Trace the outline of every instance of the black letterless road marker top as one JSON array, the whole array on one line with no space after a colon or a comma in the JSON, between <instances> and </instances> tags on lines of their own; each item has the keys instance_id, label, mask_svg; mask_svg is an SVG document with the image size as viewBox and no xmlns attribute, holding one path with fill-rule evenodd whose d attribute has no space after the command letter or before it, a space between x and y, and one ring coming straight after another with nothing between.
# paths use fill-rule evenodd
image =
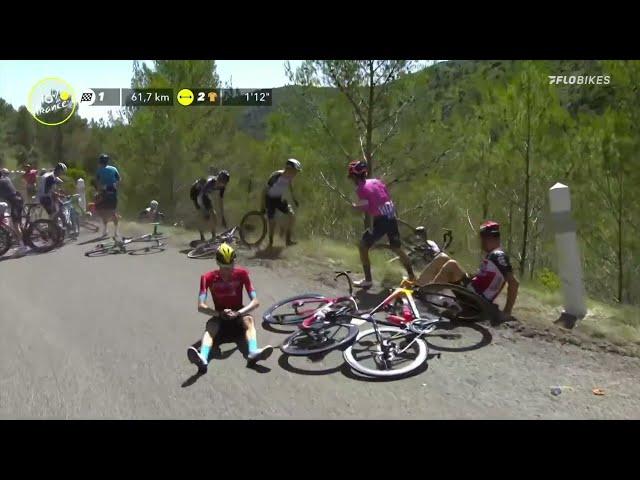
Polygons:
<instances>
[{"instance_id":1,"label":"black letterless road marker top","mask_svg":"<svg viewBox=\"0 0 640 480\"><path fill-rule=\"evenodd\" d=\"M174 94L173 89L122 89L122 106L134 107L143 106L173 106L174 102Z\"/></svg>"}]
</instances>

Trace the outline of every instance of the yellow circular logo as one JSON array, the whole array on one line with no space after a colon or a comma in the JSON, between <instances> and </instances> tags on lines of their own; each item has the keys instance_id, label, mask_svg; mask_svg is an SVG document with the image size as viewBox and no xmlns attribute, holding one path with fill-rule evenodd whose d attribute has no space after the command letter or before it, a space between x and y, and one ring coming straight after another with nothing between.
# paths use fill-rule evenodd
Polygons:
<instances>
[{"instance_id":1,"label":"yellow circular logo","mask_svg":"<svg viewBox=\"0 0 640 480\"><path fill-rule=\"evenodd\" d=\"M188 89L183 89L178 92L177 97L178 102L183 106L187 106L191 104L194 100L194 95L192 91Z\"/></svg>"},{"instance_id":2,"label":"yellow circular logo","mask_svg":"<svg viewBox=\"0 0 640 480\"><path fill-rule=\"evenodd\" d=\"M77 103L75 94L71 85L61 78L53 77L47 77L36 83L32 88L29 94L27 104L27 109L36 120L43 125L52 126L59 125L67 121L73 114L76 108Z\"/></svg>"}]
</instances>

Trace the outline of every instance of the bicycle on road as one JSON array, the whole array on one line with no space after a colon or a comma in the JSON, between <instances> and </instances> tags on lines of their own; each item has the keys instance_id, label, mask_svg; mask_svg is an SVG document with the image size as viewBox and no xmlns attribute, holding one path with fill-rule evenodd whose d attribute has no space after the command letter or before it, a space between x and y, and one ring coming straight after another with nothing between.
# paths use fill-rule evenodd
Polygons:
<instances>
[{"instance_id":1,"label":"bicycle on road","mask_svg":"<svg viewBox=\"0 0 640 480\"><path fill-rule=\"evenodd\" d=\"M80 231L80 216L74 206L74 199L80 198L78 194L72 195L59 195L58 197L60 202L58 211L54 214L52 218L59 230L59 238L58 238L60 245L67 238L73 240L78 238Z\"/></svg>"},{"instance_id":2,"label":"bicycle on road","mask_svg":"<svg viewBox=\"0 0 640 480\"><path fill-rule=\"evenodd\" d=\"M158 239L151 239L144 235L137 237L123 237L119 239L113 236L112 241L98 244L91 250L85 252L85 256L90 257L106 256L112 254L125 254L136 255L158 253L165 250L166 245ZM147 245L136 247L127 247L130 243L145 242Z\"/></svg>"},{"instance_id":3,"label":"bicycle on road","mask_svg":"<svg viewBox=\"0 0 640 480\"><path fill-rule=\"evenodd\" d=\"M23 212L21 228L24 243L37 253L43 253L52 250L58 243L58 231L53 221L43 218L32 220L32 212L36 211L41 208L39 204L33 203L26 203L23 208ZM4 255L11 247L19 243L11 226L12 219L7 211L0 219L0 256Z\"/></svg>"},{"instance_id":4,"label":"bicycle on road","mask_svg":"<svg viewBox=\"0 0 640 480\"><path fill-rule=\"evenodd\" d=\"M352 290L352 282L348 271L336 272L335 280L343 276L349 281L349 296L331 298L318 294L305 294L289 298L274 305L265 312L263 319L266 323L274 325L298 325L298 330L286 338L280 347L284 354L295 356L306 356L320 354L342 348L345 361L355 370L367 376L376 377L397 377L406 375L416 370L427 360L428 347L423 338L444 323L449 323L453 320L480 320L486 307L485 301L472 292L456 285L443 284L429 287L425 292L406 281L390 292L388 296L372 309L360 311ZM371 323L373 328L360 332L354 321ZM427 311L419 312L416 297L427 307Z\"/></svg>"},{"instance_id":5,"label":"bicycle on road","mask_svg":"<svg viewBox=\"0 0 640 480\"><path fill-rule=\"evenodd\" d=\"M216 235L215 239L206 241L200 243L187 253L187 257L194 259L205 259L214 257L219 247L222 243L226 243L232 245L236 243L236 234L238 230L238 227L234 227Z\"/></svg>"}]
</instances>

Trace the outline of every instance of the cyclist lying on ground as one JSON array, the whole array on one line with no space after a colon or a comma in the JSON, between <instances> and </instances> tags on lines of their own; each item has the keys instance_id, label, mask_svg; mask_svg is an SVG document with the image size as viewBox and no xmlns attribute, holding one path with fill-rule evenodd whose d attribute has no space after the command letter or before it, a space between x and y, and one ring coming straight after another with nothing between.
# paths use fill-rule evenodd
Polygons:
<instances>
[{"instance_id":1,"label":"cyclist lying on ground","mask_svg":"<svg viewBox=\"0 0 640 480\"><path fill-rule=\"evenodd\" d=\"M287 215L286 234L286 246L294 246L296 242L292 241L292 234L295 218L295 214L292 208L284 197L287 190L289 191L294 204L298 207L299 203L295 198L292 187L294 178L302 169L301 163L295 159L288 159L285 165L285 169L276 171L271 174L262 193L262 211L266 210L268 221L269 247L273 247L273 241L275 226L275 213L276 209Z\"/></svg>"},{"instance_id":2,"label":"cyclist lying on ground","mask_svg":"<svg viewBox=\"0 0 640 480\"><path fill-rule=\"evenodd\" d=\"M387 235L391 249L396 253L407 271L410 280L415 280L415 276L408 256L401 247L401 243L395 208L385 184L380 179L367 179L368 171L368 166L366 162L357 160L349 163L348 170L348 176L356 186L356 193L360 201L352 204L353 208L366 212L373 217L373 227L363 233L359 248L360 256L364 272L365 279L353 282L355 287L368 288L372 286L372 276L369 255L369 251L373 244L385 235Z\"/></svg>"},{"instance_id":3,"label":"cyclist lying on ground","mask_svg":"<svg viewBox=\"0 0 640 480\"><path fill-rule=\"evenodd\" d=\"M207 373L208 359L215 337L223 322L240 322L244 329L248 347L248 365L253 364L258 361L266 359L273 353L273 347L269 345L258 349L256 333L253 317L248 314L259 306L258 300L247 270L243 268L235 266L236 253L229 244L224 243L217 249L216 258L219 269L205 273L201 278L198 303L198 312L210 316L202 340L200 351L191 346L188 350L188 357L190 362L197 365L200 373ZM243 286L251 300L248 305L242 307L243 293ZM207 291L211 292L214 305L214 310L207 305Z\"/></svg>"},{"instance_id":4,"label":"cyclist lying on ground","mask_svg":"<svg viewBox=\"0 0 640 480\"><path fill-rule=\"evenodd\" d=\"M444 253L438 254L435 258L423 271L416 282L420 287L430 283L443 283L460 284L492 303L507 282L507 298L503 312L509 318L517 297L519 283L513 273L508 255L501 249L500 234L500 227L498 223L491 221L487 221L480 226L479 234L482 250L485 254L478 272L472 277L468 275L458 262Z\"/></svg>"},{"instance_id":5,"label":"cyclist lying on ground","mask_svg":"<svg viewBox=\"0 0 640 480\"><path fill-rule=\"evenodd\" d=\"M152 200L147 208L146 208L140 212L138 217L140 221L156 223L154 222L160 222L164 218L164 214L158 210L159 205L156 200Z\"/></svg>"},{"instance_id":6,"label":"cyclist lying on ground","mask_svg":"<svg viewBox=\"0 0 640 480\"><path fill-rule=\"evenodd\" d=\"M216 235L216 227L217 215L209 195L215 191L219 191L220 212L222 225L226 228L227 224L224 212L224 203L223 199L226 187L230 179L229 171L222 170L216 175L211 175L206 178L200 178L193 183L190 190L190 197L199 215L201 225L199 228L200 238L203 242L205 238L203 231L207 227L210 231L212 240L214 240Z\"/></svg>"},{"instance_id":7,"label":"cyclist lying on ground","mask_svg":"<svg viewBox=\"0 0 640 480\"><path fill-rule=\"evenodd\" d=\"M21 195L16 189L9 176L9 172L5 167L0 170L0 202L4 202L9 206L11 219L12 220L11 225L18 240L19 246L17 253L20 254L25 253L26 247L23 242L21 226L23 203L23 199ZM0 220L0 221L4 221L4 211Z\"/></svg>"}]
</instances>

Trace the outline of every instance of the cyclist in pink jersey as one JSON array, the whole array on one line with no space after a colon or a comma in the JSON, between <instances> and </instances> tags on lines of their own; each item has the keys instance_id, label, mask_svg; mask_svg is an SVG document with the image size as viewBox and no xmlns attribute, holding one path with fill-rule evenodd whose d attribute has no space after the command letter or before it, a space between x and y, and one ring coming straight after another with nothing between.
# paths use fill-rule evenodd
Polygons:
<instances>
[{"instance_id":1,"label":"cyclist in pink jersey","mask_svg":"<svg viewBox=\"0 0 640 480\"><path fill-rule=\"evenodd\" d=\"M354 203L353 207L367 213L373 217L373 226L363 234L359 248L361 260L365 277L363 280L355 281L354 285L361 288L369 288L373 285L369 255L369 251L373 244L385 235L388 237L390 247L398 256L406 269L410 280L416 280L409 258L401 247L401 243L396 215L395 207L384 182L378 179L367 179L368 167L365 161L356 160L350 163L348 169L348 175L356 185L356 193L359 199L359 203Z\"/></svg>"}]
</instances>

